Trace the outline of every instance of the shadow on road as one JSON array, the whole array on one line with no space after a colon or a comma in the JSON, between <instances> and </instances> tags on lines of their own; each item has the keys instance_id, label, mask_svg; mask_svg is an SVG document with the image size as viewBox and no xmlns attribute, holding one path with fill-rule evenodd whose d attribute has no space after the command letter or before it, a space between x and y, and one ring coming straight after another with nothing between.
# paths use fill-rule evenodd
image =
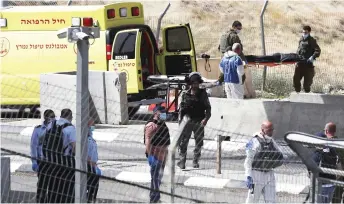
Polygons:
<instances>
[{"instance_id":1,"label":"shadow on road","mask_svg":"<svg viewBox=\"0 0 344 204\"><path fill-rule=\"evenodd\" d=\"M10 191L9 195L4 195L2 202L11 203L35 203L36 201L35 199L36 193L32 192L18 191ZM120 200L106 199L98 198L97 201L97 203L145 203L143 202L134 201L126 200Z\"/></svg>"}]
</instances>

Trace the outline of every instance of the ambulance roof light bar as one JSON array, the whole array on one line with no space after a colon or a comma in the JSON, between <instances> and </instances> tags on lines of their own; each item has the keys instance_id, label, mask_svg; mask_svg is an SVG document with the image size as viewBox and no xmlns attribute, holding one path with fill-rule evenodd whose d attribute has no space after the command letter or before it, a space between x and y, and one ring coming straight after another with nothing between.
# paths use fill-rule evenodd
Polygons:
<instances>
[{"instance_id":1,"label":"ambulance roof light bar","mask_svg":"<svg viewBox=\"0 0 344 204\"><path fill-rule=\"evenodd\" d=\"M120 8L120 17L126 17L127 15L127 8Z\"/></svg>"},{"instance_id":2,"label":"ambulance roof light bar","mask_svg":"<svg viewBox=\"0 0 344 204\"><path fill-rule=\"evenodd\" d=\"M139 7L133 7L131 8L132 16L139 16L140 14L140 12Z\"/></svg>"},{"instance_id":3,"label":"ambulance roof light bar","mask_svg":"<svg viewBox=\"0 0 344 204\"><path fill-rule=\"evenodd\" d=\"M7 19L5 18L0 18L0 27L7 27Z\"/></svg>"},{"instance_id":4,"label":"ambulance roof light bar","mask_svg":"<svg viewBox=\"0 0 344 204\"><path fill-rule=\"evenodd\" d=\"M92 27L93 25L93 18L89 17L85 17L87 18L83 18L83 26L86 27Z\"/></svg>"},{"instance_id":5,"label":"ambulance roof light bar","mask_svg":"<svg viewBox=\"0 0 344 204\"><path fill-rule=\"evenodd\" d=\"M81 25L81 18L77 17L73 17L72 20L72 27L80 27Z\"/></svg>"}]
</instances>

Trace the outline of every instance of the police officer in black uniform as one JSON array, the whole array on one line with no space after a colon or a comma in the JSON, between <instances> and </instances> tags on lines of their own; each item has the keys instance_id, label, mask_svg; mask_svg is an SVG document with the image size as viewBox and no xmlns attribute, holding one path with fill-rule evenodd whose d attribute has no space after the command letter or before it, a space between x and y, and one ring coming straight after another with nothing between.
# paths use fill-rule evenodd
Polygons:
<instances>
[{"instance_id":1,"label":"police officer in black uniform","mask_svg":"<svg viewBox=\"0 0 344 204\"><path fill-rule=\"evenodd\" d=\"M304 26L303 29L303 35L299 41L299 45L297 51L297 55L298 53L301 57L305 59L305 61L298 62L296 65L294 74L293 81L294 88L296 92L300 92L301 90L301 82L300 82L304 77L303 87L305 92L308 93L311 91L311 86L313 82L313 79L315 75L314 65L313 64L314 60L320 56L321 50L316 40L310 34L311 30L311 26Z\"/></svg>"},{"instance_id":2,"label":"police officer in black uniform","mask_svg":"<svg viewBox=\"0 0 344 204\"><path fill-rule=\"evenodd\" d=\"M199 86L203 81L199 72L193 72L185 79L190 87L188 90L182 93L179 114L179 124L186 114L190 119L183 131L179 141L179 153L180 159L177 164L181 169L185 169L186 158L187 152L187 148L192 132L194 133L195 143L193 166L195 168L199 168L199 159L201 155L201 149L203 145L204 133L204 128L211 116L211 107L208 96L205 89L200 89Z\"/></svg>"}]
</instances>

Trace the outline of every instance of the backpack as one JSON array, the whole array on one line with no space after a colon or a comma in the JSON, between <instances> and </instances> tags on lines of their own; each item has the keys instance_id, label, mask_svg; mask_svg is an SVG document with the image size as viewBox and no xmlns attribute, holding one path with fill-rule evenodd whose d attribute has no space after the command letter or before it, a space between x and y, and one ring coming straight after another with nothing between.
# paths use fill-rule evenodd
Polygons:
<instances>
[{"instance_id":1,"label":"backpack","mask_svg":"<svg viewBox=\"0 0 344 204\"><path fill-rule=\"evenodd\" d=\"M146 125L151 122L152 122L158 125L158 129L156 133L155 133L151 139L151 145L155 146L162 145L170 145L170 137L169 130L165 122L154 120L150 120L145 124L144 133L144 144L147 144L145 143L146 137L145 133L146 127Z\"/></svg>"},{"instance_id":2,"label":"backpack","mask_svg":"<svg viewBox=\"0 0 344 204\"><path fill-rule=\"evenodd\" d=\"M50 162L56 164L63 164L63 159L64 153L68 146L64 148L63 145L63 134L62 130L67 127L73 125L69 123L67 123L63 125L58 125L57 126L56 121L54 121L51 128L46 133L43 140L42 151L45 159Z\"/></svg>"}]
</instances>

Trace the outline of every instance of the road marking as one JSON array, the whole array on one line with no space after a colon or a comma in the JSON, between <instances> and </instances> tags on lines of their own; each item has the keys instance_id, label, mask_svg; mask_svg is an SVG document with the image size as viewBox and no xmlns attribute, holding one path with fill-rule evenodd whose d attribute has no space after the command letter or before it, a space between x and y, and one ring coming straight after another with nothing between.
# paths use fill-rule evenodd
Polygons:
<instances>
[{"instance_id":1,"label":"road marking","mask_svg":"<svg viewBox=\"0 0 344 204\"><path fill-rule=\"evenodd\" d=\"M10 172L13 173L18 169L19 169L19 167L23 165L23 163L11 162L10 167Z\"/></svg>"},{"instance_id":2,"label":"road marking","mask_svg":"<svg viewBox=\"0 0 344 204\"><path fill-rule=\"evenodd\" d=\"M20 133L20 135L25 136L31 136L35 127L35 126L31 127L27 127L23 129Z\"/></svg>"},{"instance_id":3,"label":"road marking","mask_svg":"<svg viewBox=\"0 0 344 204\"><path fill-rule=\"evenodd\" d=\"M143 183L150 183L151 179L150 175L149 173L133 172L122 172L116 176L116 179L124 181L132 182Z\"/></svg>"},{"instance_id":4,"label":"road marking","mask_svg":"<svg viewBox=\"0 0 344 204\"><path fill-rule=\"evenodd\" d=\"M210 188L224 188L224 186L231 180L227 179L207 178L208 177L206 177L191 177L185 181L184 184L186 186L192 186Z\"/></svg>"},{"instance_id":5,"label":"road marking","mask_svg":"<svg viewBox=\"0 0 344 204\"><path fill-rule=\"evenodd\" d=\"M292 194L298 194L302 193L302 191L309 185L300 185L285 183L276 183L276 192L286 192Z\"/></svg>"},{"instance_id":6,"label":"road marking","mask_svg":"<svg viewBox=\"0 0 344 204\"><path fill-rule=\"evenodd\" d=\"M97 141L101 141L112 142L120 135L117 133L101 132L99 131L93 131L93 138Z\"/></svg>"}]
</instances>

